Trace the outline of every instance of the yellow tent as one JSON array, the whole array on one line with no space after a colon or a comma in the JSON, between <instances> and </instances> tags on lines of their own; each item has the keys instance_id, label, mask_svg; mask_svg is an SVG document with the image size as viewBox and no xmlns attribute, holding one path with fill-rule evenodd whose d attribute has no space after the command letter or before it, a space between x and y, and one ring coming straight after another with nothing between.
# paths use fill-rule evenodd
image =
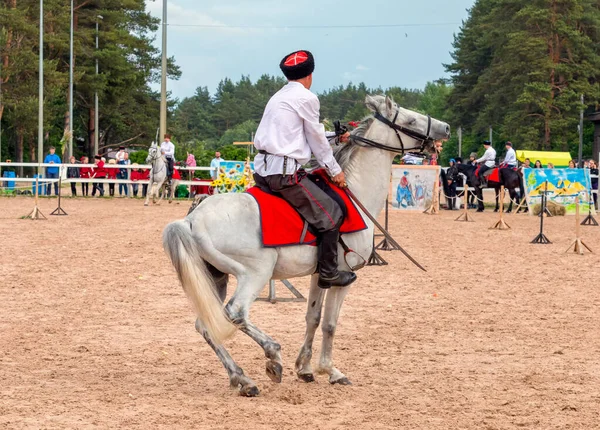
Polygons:
<instances>
[{"instance_id":1,"label":"yellow tent","mask_svg":"<svg viewBox=\"0 0 600 430\"><path fill-rule=\"evenodd\" d=\"M531 162L531 166L533 167L536 160L539 160L542 164L543 167L546 167L549 162L554 164L554 168L568 167L568 163L572 158L569 152L536 151L520 150L516 151L517 155L517 159L522 163L527 158L529 158Z\"/></svg>"}]
</instances>

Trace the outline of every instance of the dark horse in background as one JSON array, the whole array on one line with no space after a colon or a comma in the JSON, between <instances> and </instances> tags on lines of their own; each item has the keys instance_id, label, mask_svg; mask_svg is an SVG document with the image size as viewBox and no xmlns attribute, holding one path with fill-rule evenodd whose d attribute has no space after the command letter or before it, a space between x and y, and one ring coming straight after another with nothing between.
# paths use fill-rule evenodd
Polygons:
<instances>
[{"instance_id":1,"label":"dark horse in background","mask_svg":"<svg viewBox=\"0 0 600 430\"><path fill-rule=\"evenodd\" d=\"M508 190L511 200L507 211L509 214L512 210L513 201L519 201L524 195L524 190L523 179L520 173L510 168L499 168L499 182L493 181L488 178L488 182L486 188L494 188L496 196L496 205L495 212L499 212L499 197L501 186ZM464 164L457 164L458 171L464 174L468 178L469 183L473 185L475 193L478 199L478 212L484 211L483 194L483 190L480 188L481 182L480 178L476 174L477 167ZM515 190L519 188L519 193Z\"/></svg>"}]
</instances>

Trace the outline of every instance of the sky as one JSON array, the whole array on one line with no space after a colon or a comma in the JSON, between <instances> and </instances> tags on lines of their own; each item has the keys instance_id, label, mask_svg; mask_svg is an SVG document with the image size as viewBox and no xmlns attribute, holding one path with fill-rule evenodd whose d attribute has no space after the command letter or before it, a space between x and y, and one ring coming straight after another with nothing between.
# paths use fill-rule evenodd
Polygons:
<instances>
[{"instance_id":1,"label":"sky","mask_svg":"<svg viewBox=\"0 0 600 430\"><path fill-rule=\"evenodd\" d=\"M474 0L423 0L419 1L393 0L305 0L298 2L279 0L167 0L168 18L167 54L174 57L182 72L180 80L168 80L167 87L174 97L181 99L193 95L197 87L206 86L213 95L219 82L227 76L236 82L243 75L248 75L254 82L263 74L282 76L278 63L286 54L301 49L311 50L316 60L312 91L318 93L343 84L365 82L369 88L394 86L422 89L426 83L447 76L442 65L450 62L453 38L468 15L467 9L473 5ZM162 18L162 0L147 0L147 8L152 15ZM161 29L154 42L161 47Z\"/></svg>"}]
</instances>

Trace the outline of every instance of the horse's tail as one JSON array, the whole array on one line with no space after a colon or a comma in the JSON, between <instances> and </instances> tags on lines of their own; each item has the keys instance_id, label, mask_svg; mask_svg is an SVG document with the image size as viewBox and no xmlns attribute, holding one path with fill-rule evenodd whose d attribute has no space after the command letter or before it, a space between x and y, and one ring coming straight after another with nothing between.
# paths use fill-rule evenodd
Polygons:
<instances>
[{"instance_id":1,"label":"horse's tail","mask_svg":"<svg viewBox=\"0 0 600 430\"><path fill-rule=\"evenodd\" d=\"M213 341L218 344L232 336L236 330L225 315L222 304L217 295L213 278L209 273L205 263L198 250L199 245L193 234L189 225L184 219L168 224L163 233L163 246L177 272L180 281L185 292L192 304L198 318L203 324Z\"/></svg>"}]
</instances>

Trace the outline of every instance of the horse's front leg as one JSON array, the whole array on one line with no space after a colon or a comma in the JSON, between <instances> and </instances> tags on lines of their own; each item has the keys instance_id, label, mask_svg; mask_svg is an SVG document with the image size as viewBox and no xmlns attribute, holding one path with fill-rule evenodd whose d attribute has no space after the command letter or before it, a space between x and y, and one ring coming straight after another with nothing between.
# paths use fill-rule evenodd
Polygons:
<instances>
[{"instance_id":1,"label":"horse's front leg","mask_svg":"<svg viewBox=\"0 0 600 430\"><path fill-rule=\"evenodd\" d=\"M476 190L476 196L478 207L477 211L479 212L483 212L484 210L483 191L481 188L477 187Z\"/></svg>"},{"instance_id":2,"label":"horse's front leg","mask_svg":"<svg viewBox=\"0 0 600 430\"><path fill-rule=\"evenodd\" d=\"M509 201L510 199L509 205L507 211L507 213L511 213L512 211L513 204L513 200L516 200L517 196L517 192L513 189L510 189L509 192Z\"/></svg>"},{"instance_id":3,"label":"horse's front leg","mask_svg":"<svg viewBox=\"0 0 600 430\"><path fill-rule=\"evenodd\" d=\"M306 382L314 382L313 370L311 365L312 353L312 347L316 331L320 323L322 306L326 291L318 287L318 275L316 274L311 276L311 285L309 293L306 317L306 331L304 341L295 364L295 367L298 378Z\"/></svg>"},{"instance_id":4,"label":"horse's front leg","mask_svg":"<svg viewBox=\"0 0 600 430\"><path fill-rule=\"evenodd\" d=\"M329 383L333 384L350 385L350 381L343 373L333 366L332 356L333 344L333 340L335 333L340 310L349 288L347 287L342 288L334 287L327 292L327 296L323 320L322 329L323 336L320 361L319 362L319 372L329 374Z\"/></svg>"},{"instance_id":5,"label":"horse's front leg","mask_svg":"<svg viewBox=\"0 0 600 430\"><path fill-rule=\"evenodd\" d=\"M499 188L495 188L495 194L496 206L494 212L499 212L499 204L500 190Z\"/></svg>"},{"instance_id":6,"label":"horse's front leg","mask_svg":"<svg viewBox=\"0 0 600 430\"><path fill-rule=\"evenodd\" d=\"M147 191L146 195L146 199L144 205L147 206L149 205L149 201L150 197L153 193L154 185L154 183L150 183L149 186L149 191Z\"/></svg>"},{"instance_id":7,"label":"horse's front leg","mask_svg":"<svg viewBox=\"0 0 600 430\"><path fill-rule=\"evenodd\" d=\"M153 203L159 205L163 198L163 192L161 192L163 188L164 184L164 181L157 185L156 190L156 194L153 194L153 200L155 195L159 196L158 197L158 201L157 203L154 199L153 202Z\"/></svg>"}]
</instances>

